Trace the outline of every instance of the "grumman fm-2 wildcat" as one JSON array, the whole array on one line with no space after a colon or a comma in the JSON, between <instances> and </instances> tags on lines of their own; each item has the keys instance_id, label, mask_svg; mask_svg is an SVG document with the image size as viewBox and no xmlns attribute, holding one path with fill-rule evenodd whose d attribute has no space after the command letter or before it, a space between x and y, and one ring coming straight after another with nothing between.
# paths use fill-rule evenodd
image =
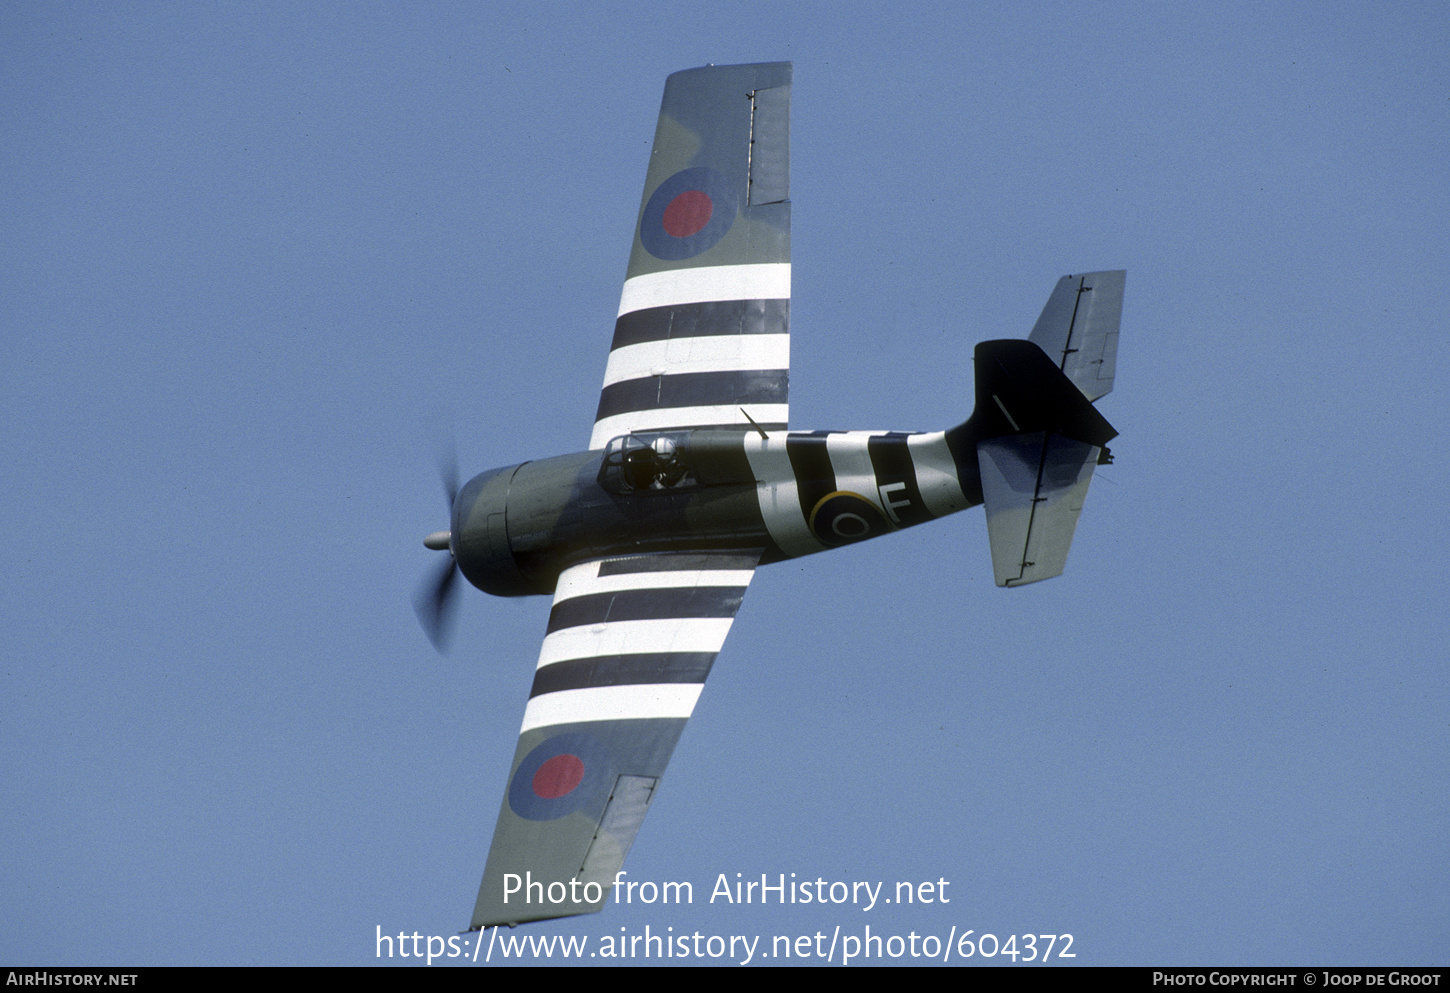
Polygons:
<instances>
[{"instance_id":1,"label":"grumman fm-2 wildcat","mask_svg":"<svg viewBox=\"0 0 1450 993\"><path fill-rule=\"evenodd\" d=\"M965 423L937 432L791 431L788 427L790 268L789 130L790 63L703 67L673 74L667 82L589 450L484 472L460 488L450 481L451 527L424 542L452 557L416 604L425 628L439 642L458 576L497 596L552 595L554 599L472 922L472 929L599 911L608 896L757 566L844 546L984 503L996 585L1015 587L1061 574L1093 471L1116 433L1092 403L1112 389L1124 280L1121 270L1062 277L1028 339L986 341L975 346L975 410Z\"/></svg>"}]
</instances>

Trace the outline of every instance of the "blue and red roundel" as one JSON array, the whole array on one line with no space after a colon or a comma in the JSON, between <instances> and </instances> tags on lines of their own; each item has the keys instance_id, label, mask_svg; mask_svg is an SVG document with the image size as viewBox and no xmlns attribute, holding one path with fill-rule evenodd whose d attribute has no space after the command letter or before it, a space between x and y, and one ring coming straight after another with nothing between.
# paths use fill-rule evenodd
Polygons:
<instances>
[{"instance_id":1,"label":"blue and red roundel","mask_svg":"<svg viewBox=\"0 0 1450 993\"><path fill-rule=\"evenodd\" d=\"M525 758L516 771L508 791L509 806L521 817L536 821L553 820L583 808L598 800L602 792L608 789L613 780L612 763L605 747L591 735L579 732L556 735L535 747Z\"/></svg>"},{"instance_id":2,"label":"blue and red roundel","mask_svg":"<svg viewBox=\"0 0 1450 993\"><path fill-rule=\"evenodd\" d=\"M658 186L646 205L640 225L640 241L654 257L672 261L682 260L703 253L719 242L733 225L737 209L735 193L724 175L707 167L691 167L676 173Z\"/></svg>"}]
</instances>

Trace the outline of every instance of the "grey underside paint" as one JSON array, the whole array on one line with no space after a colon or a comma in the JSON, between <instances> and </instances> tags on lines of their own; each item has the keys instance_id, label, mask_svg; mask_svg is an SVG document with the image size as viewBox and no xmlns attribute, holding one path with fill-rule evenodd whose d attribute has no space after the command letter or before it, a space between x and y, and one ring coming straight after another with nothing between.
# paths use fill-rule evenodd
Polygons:
<instances>
[{"instance_id":1,"label":"grey underside paint","mask_svg":"<svg viewBox=\"0 0 1450 993\"><path fill-rule=\"evenodd\" d=\"M608 897L609 887L643 819L655 782L662 776L686 720L655 720L651 721L603 721L571 726L570 730L588 734L599 742L601 753L610 755L612 786L586 807L554 820L529 820L515 814L505 794L471 923L474 928L597 912ZM510 772L510 783L523 760L538 745L559 733L558 726L530 730L520 736ZM600 901L574 900L585 893L587 882L599 882ZM613 824L603 824L607 810L616 817ZM565 883L549 892L550 883ZM622 792L619 804L610 801ZM567 885L577 878L579 886ZM564 894L565 900L550 899Z\"/></svg>"},{"instance_id":2,"label":"grey underside paint","mask_svg":"<svg viewBox=\"0 0 1450 993\"><path fill-rule=\"evenodd\" d=\"M724 238L708 251L684 261L666 261L651 255L638 238L638 220L626 277L690 267L790 262L790 205L788 201L790 62L692 69L670 75L666 87L639 215L659 185L682 169L698 166L714 169L734 184L740 215ZM753 96L764 89L775 91L757 101ZM751 189L752 177L761 189Z\"/></svg>"}]
</instances>

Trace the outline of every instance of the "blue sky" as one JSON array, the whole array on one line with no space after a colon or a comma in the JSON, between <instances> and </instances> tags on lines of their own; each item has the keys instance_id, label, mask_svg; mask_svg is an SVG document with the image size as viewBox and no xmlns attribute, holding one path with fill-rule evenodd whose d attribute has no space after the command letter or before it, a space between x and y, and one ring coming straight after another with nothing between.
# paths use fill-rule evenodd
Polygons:
<instances>
[{"instance_id":1,"label":"blue sky","mask_svg":"<svg viewBox=\"0 0 1450 993\"><path fill-rule=\"evenodd\" d=\"M452 936L471 912L548 609L546 598L505 602L468 590L453 654L437 657L415 623L409 598L435 560L420 538L445 524L434 449L452 431L464 473L582 448L588 438L665 75L703 63L794 60L792 427L924 430L955 425L971 411L971 346L986 338L1026 335L1059 275L1107 267L1129 270L1116 391L1099 405L1122 434L1094 483L1065 576L1021 591L994 588L980 509L887 539L759 571L626 866L634 879L693 883L691 906L613 906L597 917L531 927L538 934L863 935L1072 933L1077 964L1445 964L1450 915L1450 683L1446 668L1444 405L1450 149L1450 15L1440 3L1321 4L1313 14L1255 4L753 5L150 5L11 3L0 10L0 216L0 466L3 778L0 961L35 964L373 964L377 932ZM726 907L706 900L719 875L884 882L949 880L949 904Z\"/></svg>"}]
</instances>

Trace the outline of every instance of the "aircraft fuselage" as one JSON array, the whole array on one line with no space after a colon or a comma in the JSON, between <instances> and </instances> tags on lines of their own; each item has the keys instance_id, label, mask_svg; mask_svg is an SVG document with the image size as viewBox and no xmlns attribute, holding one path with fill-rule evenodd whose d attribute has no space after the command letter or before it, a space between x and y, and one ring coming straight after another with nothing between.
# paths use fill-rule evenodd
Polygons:
<instances>
[{"instance_id":1,"label":"aircraft fuselage","mask_svg":"<svg viewBox=\"0 0 1450 993\"><path fill-rule=\"evenodd\" d=\"M483 472L463 487L454 505L453 551L463 575L484 592L505 596L553 593L560 571L583 558L691 549L764 549L761 560L767 563L840 547L965 509L981 501L974 458L954 458L958 431L927 433L881 432L778 432L768 437L735 429L639 433L615 439L608 447Z\"/></svg>"}]
</instances>

